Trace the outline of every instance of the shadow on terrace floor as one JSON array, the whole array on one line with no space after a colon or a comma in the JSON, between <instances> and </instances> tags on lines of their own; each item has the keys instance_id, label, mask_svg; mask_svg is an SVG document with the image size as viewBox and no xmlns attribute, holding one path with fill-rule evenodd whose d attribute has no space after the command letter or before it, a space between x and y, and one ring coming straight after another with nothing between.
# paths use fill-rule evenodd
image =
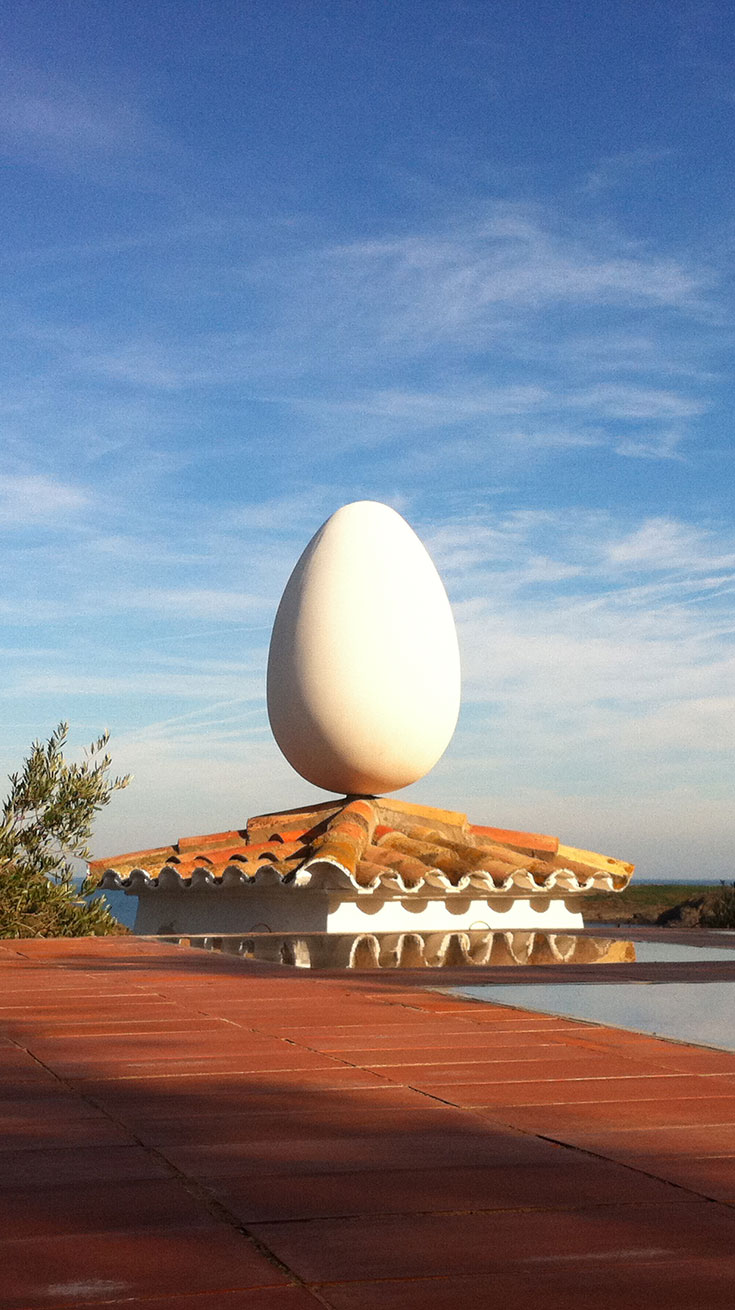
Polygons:
<instances>
[{"instance_id":1,"label":"shadow on terrace floor","mask_svg":"<svg viewBox=\"0 0 735 1310\"><path fill-rule=\"evenodd\" d=\"M681 1150L665 1144L654 1160L649 1145L620 1164L605 1159L605 1148L550 1140L551 1132L517 1126L531 1083L565 1079L563 1064L580 1059L580 1043L563 1031L551 1039L521 1018L502 1033L448 1008L428 992L425 1007L410 978L352 974L336 979L244 963L208 953L118 939L113 948L94 941L28 945L3 943L1 977L18 981L3 991L0 1097L7 1127L0 1176L3 1268L18 1261L21 1279L39 1262L59 1271L52 1305L73 1305L75 1261L99 1287L83 1303L113 1306L166 1293L174 1276L192 1297L233 1284L217 1273L218 1243L256 1241L258 1253L298 1284L329 1283L319 1293L322 1305L347 1306L345 1289L364 1279L444 1278L467 1275L516 1277L519 1299L504 1298L504 1307L526 1304L541 1278L569 1262L563 1292L571 1305L589 1283L589 1253L594 1251L598 1275L612 1279L623 1249L629 1261L723 1257L733 1246L735 1216L725 1207L702 1205L712 1180L659 1181L681 1166ZM496 1104L468 1105L466 1072L480 1061L483 1084L499 1089ZM636 1058L601 1039L581 1056L617 1062L628 1077ZM29 1295L9 1301L0 1293L0 1307L37 1304ZM720 1306L718 1289L704 1282L708 1306ZM131 1252L152 1252L131 1274ZM431 1310L437 1291L427 1285L422 1302Z\"/></svg>"}]
</instances>

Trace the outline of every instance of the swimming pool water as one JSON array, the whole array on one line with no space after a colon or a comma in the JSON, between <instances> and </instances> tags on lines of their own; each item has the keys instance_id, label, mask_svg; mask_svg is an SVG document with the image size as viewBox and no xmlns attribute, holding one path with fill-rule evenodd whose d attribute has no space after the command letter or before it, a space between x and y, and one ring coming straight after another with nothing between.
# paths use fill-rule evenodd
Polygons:
<instances>
[{"instance_id":1,"label":"swimming pool water","mask_svg":"<svg viewBox=\"0 0 735 1310\"><path fill-rule=\"evenodd\" d=\"M735 982L691 982L653 983L629 982L613 983L498 985L474 986L452 990L452 994L473 997L480 1000L603 1024L657 1036L735 1051ZM690 948L702 959L707 948ZM708 950L709 958L713 958L713 950Z\"/></svg>"}]
</instances>

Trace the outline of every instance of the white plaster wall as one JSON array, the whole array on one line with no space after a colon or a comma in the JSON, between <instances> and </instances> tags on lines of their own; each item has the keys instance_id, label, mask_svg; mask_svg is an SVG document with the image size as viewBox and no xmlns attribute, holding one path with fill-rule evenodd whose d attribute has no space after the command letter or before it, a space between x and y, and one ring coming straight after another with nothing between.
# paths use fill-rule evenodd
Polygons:
<instances>
[{"instance_id":1,"label":"white plaster wall","mask_svg":"<svg viewBox=\"0 0 735 1310\"><path fill-rule=\"evenodd\" d=\"M476 928L557 930L584 927L582 913L563 898L474 898L470 897L381 899L370 896L348 899L338 894L291 888L286 890L226 892L220 890L163 892L158 890L140 894L134 932L147 935L247 933L252 932L325 932L345 933L453 930Z\"/></svg>"},{"instance_id":2,"label":"white plaster wall","mask_svg":"<svg viewBox=\"0 0 735 1310\"><path fill-rule=\"evenodd\" d=\"M295 889L258 892L252 889L229 893L218 889L195 891L188 890L168 892L154 891L140 894L134 930L138 934L164 935L182 933L217 935L222 933L263 931L280 932L300 931L309 932L327 932L329 907L328 894Z\"/></svg>"},{"instance_id":3,"label":"white plaster wall","mask_svg":"<svg viewBox=\"0 0 735 1310\"><path fill-rule=\"evenodd\" d=\"M491 928L532 930L536 928L550 930L584 927L582 914L562 900L545 898L472 899L459 896L440 900L420 900L415 897L370 903L371 897L357 900L333 900L329 911L327 932L412 931L459 930Z\"/></svg>"}]
</instances>

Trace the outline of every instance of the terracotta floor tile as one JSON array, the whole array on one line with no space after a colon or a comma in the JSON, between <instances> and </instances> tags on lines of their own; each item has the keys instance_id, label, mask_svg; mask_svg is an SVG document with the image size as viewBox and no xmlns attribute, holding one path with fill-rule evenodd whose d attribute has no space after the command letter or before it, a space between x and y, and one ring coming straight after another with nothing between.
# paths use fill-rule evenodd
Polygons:
<instances>
[{"instance_id":1,"label":"terracotta floor tile","mask_svg":"<svg viewBox=\"0 0 735 1310\"><path fill-rule=\"evenodd\" d=\"M290 998L277 984L272 991L272 995L259 997L255 996L245 998L241 988L234 992L232 1010L237 1009L252 1016L254 1022L258 1020L270 1022L269 1031L274 1031L274 1027L324 1026L332 1022L344 1025L365 1023L376 1026L386 1023L405 1023L408 1011L403 1007L387 1005L380 1001L362 1003L352 1001L343 986L340 997L319 995L307 978L305 982L310 994L306 996L303 982L301 994L296 990ZM225 1011L218 1005L218 1012Z\"/></svg>"},{"instance_id":2,"label":"terracotta floor tile","mask_svg":"<svg viewBox=\"0 0 735 1310\"><path fill-rule=\"evenodd\" d=\"M299 1022L293 1024L285 1022L274 1005L272 1015L254 1015L249 1019L254 1031L302 1044L308 1045L313 1033L315 1041L318 1041L317 1033L323 1034L326 1029L327 1040L334 1031L339 1037L341 1016L337 1014L331 1020L325 1016L305 1013L299 1017ZM370 1016L362 1022L349 1023L350 1034L360 1033L400 1031L402 1026L400 1022L377 1013ZM233 1021L237 1021L236 1015L228 1015L224 1015Z\"/></svg>"},{"instance_id":3,"label":"terracotta floor tile","mask_svg":"<svg viewBox=\"0 0 735 1310\"><path fill-rule=\"evenodd\" d=\"M723 1073L735 1074L735 1053L704 1048L688 1047L682 1045L662 1043L654 1058L656 1063L669 1069L675 1069L680 1072Z\"/></svg>"},{"instance_id":4,"label":"terracotta floor tile","mask_svg":"<svg viewBox=\"0 0 735 1310\"><path fill-rule=\"evenodd\" d=\"M337 1062L331 1058L293 1047L289 1051L264 1054L237 1053L206 1056L180 1056L172 1052L164 1058L136 1059L102 1058L81 1054L78 1058L54 1059L53 1067L60 1077L77 1080L110 1077L127 1077L195 1073L269 1073L308 1070L324 1071L332 1069Z\"/></svg>"},{"instance_id":5,"label":"terracotta floor tile","mask_svg":"<svg viewBox=\"0 0 735 1310\"><path fill-rule=\"evenodd\" d=\"M428 1094L436 1096L457 1106L490 1108L497 1105L511 1103L497 1097L504 1095L500 1087L507 1086L508 1096L512 1096L512 1082L502 1086L495 1082L424 1083L412 1078L409 1086L420 1087ZM556 1083L551 1083L547 1086L541 1080L537 1086L538 1104L544 1104L545 1095L549 1094L549 1103L559 1103L559 1098L552 1090ZM613 1081L628 1081L628 1076L620 1076L620 1066L614 1065ZM564 1086L572 1086L565 1081Z\"/></svg>"},{"instance_id":6,"label":"terracotta floor tile","mask_svg":"<svg viewBox=\"0 0 735 1310\"><path fill-rule=\"evenodd\" d=\"M728 1254L731 1273L735 1275L735 1258L731 1254L735 1237L735 1210L699 1202L666 1207L613 1205L573 1211L502 1212L452 1215L412 1215L410 1225L401 1217L375 1217L367 1227L362 1220L316 1220L283 1224L254 1224L251 1229L288 1266L308 1282L439 1276L487 1272L526 1262L533 1264L541 1285L547 1270L560 1260L586 1262L588 1271L604 1261L693 1260Z\"/></svg>"},{"instance_id":7,"label":"terracotta floor tile","mask_svg":"<svg viewBox=\"0 0 735 1310\"><path fill-rule=\"evenodd\" d=\"M671 1042L665 1037L650 1034L629 1029L610 1027L588 1021L577 1035L577 1040L594 1044L602 1042L609 1048L639 1048L647 1054L654 1054L672 1045L676 1045L675 1041Z\"/></svg>"},{"instance_id":8,"label":"terracotta floor tile","mask_svg":"<svg viewBox=\"0 0 735 1310\"><path fill-rule=\"evenodd\" d=\"M438 1012L450 1019L461 1017L474 1025L481 1027L493 1027L504 1021L521 1023L542 1018L553 1025L570 1020L565 1016L555 1015L543 1015L532 1009L525 1009L481 1001L469 1002L465 1005L449 1006ZM595 1025L585 1022L586 1029L594 1029Z\"/></svg>"},{"instance_id":9,"label":"terracotta floor tile","mask_svg":"<svg viewBox=\"0 0 735 1310\"><path fill-rule=\"evenodd\" d=\"M107 1058L130 1059L131 1054L137 1058L164 1058L168 1052L194 1054L208 1050L215 1054L234 1051L284 1050L287 1044L267 1036L252 1034L228 1024L218 1026L213 1018L208 1031L206 1026L192 1030L184 1024L173 1026L167 1030L149 1028L131 1035L124 1032L107 1034L97 1032L77 1034L61 1033L45 1036L36 1035L29 1045L34 1052L41 1052L51 1060L66 1058L70 1053L103 1051Z\"/></svg>"},{"instance_id":10,"label":"terracotta floor tile","mask_svg":"<svg viewBox=\"0 0 735 1310\"><path fill-rule=\"evenodd\" d=\"M0 1191L12 1191L20 1186L26 1189L72 1183L85 1184L89 1181L107 1181L112 1184L125 1179L168 1177L171 1171L153 1158L148 1152L136 1146L78 1146L68 1149L7 1150L0 1156Z\"/></svg>"},{"instance_id":11,"label":"terracotta floor tile","mask_svg":"<svg viewBox=\"0 0 735 1310\"><path fill-rule=\"evenodd\" d=\"M641 1060L667 1068L680 1066L682 1072L690 1071L693 1064L700 1072L724 1072L735 1073L735 1052L695 1046L613 1029L597 1028L593 1038L575 1039L573 1044L586 1049L590 1053L603 1051L611 1055L618 1053L623 1057Z\"/></svg>"},{"instance_id":12,"label":"terracotta floor tile","mask_svg":"<svg viewBox=\"0 0 735 1310\"><path fill-rule=\"evenodd\" d=\"M513 1023L506 1023L490 1030L478 1029L470 1025L440 1021L420 1027L398 1028L397 1024L382 1030L359 1030L348 1035L335 1031L310 1034L309 1030L298 1030L290 1034L291 1039L329 1053L346 1053L359 1052L361 1059L365 1058L363 1053L372 1050L389 1052L398 1049L431 1049L440 1052L455 1045L464 1048L493 1048L507 1037L515 1040L522 1035L529 1035L532 1041L547 1041L549 1033L559 1034L561 1030L555 1026Z\"/></svg>"},{"instance_id":13,"label":"terracotta floor tile","mask_svg":"<svg viewBox=\"0 0 735 1310\"><path fill-rule=\"evenodd\" d=\"M345 1216L409 1215L426 1212L572 1208L615 1203L673 1205L693 1202L691 1194L643 1174L580 1154L579 1158L538 1166L523 1164L505 1167L385 1170L346 1173L290 1174L209 1180L208 1185L245 1224Z\"/></svg>"},{"instance_id":14,"label":"terracotta floor tile","mask_svg":"<svg viewBox=\"0 0 735 1310\"><path fill-rule=\"evenodd\" d=\"M136 1145L130 1133L104 1115L88 1109L84 1117L78 1112L67 1115L64 1110L53 1109L50 1113L10 1117L0 1113L0 1171L9 1152L61 1148Z\"/></svg>"},{"instance_id":15,"label":"terracotta floor tile","mask_svg":"<svg viewBox=\"0 0 735 1310\"><path fill-rule=\"evenodd\" d=\"M660 1098L623 1098L617 1103L605 1102L594 1104L556 1106L547 1110L547 1125L550 1119L552 1131L557 1122L582 1127L588 1124L593 1128L601 1125L615 1129L678 1126L731 1125L733 1141L735 1147L735 1096L727 1093L715 1096L707 1095L707 1088L703 1088L699 1096L692 1095L682 1098L667 1094L667 1088L661 1088ZM522 1109L512 1108L507 1120L530 1131L539 1131L539 1120L533 1123L534 1108Z\"/></svg>"},{"instance_id":16,"label":"terracotta floor tile","mask_svg":"<svg viewBox=\"0 0 735 1310\"><path fill-rule=\"evenodd\" d=\"M318 1096L321 1092L336 1091L343 1088L363 1089L395 1085L377 1074L349 1066L337 1065L323 1069L258 1071L207 1069L194 1072L172 1069L163 1074L140 1073L101 1078L76 1079L73 1085L100 1104L112 1106L140 1102L147 1099L157 1105L166 1097L175 1097L190 1094L204 1104L217 1095L220 1088L238 1089L242 1096L258 1098L271 1093L289 1095Z\"/></svg>"},{"instance_id":17,"label":"terracotta floor tile","mask_svg":"<svg viewBox=\"0 0 735 1310\"><path fill-rule=\"evenodd\" d=\"M184 1228L174 1233L164 1230L84 1235L84 1239L72 1238L39 1239L17 1242L0 1242L0 1263L3 1272L0 1300L2 1310L16 1310L20 1307L76 1305L87 1300L131 1299L166 1293L227 1290L282 1285L290 1281L242 1235L229 1229Z\"/></svg>"},{"instance_id":18,"label":"terracotta floor tile","mask_svg":"<svg viewBox=\"0 0 735 1310\"><path fill-rule=\"evenodd\" d=\"M96 1018L87 1016L83 1019L34 1023L31 1041L34 1049L42 1046L47 1053L52 1054L56 1044L74 1041L83 1049L83 1043L125 1041L132 1044L138 1039L167 1038L201 1033L205 1036L211 1030L212 1020L206 1017L194 1022L185 1018L158 1018L129 1016L115 1019ZM19 1039L29 1030L27 1023L14 1020L7 1022L7 1030ZM226 1034L231 1039L231 1031Z\"/></svg>"},{"instance_id":19,"label":"terracotta floor tile","mask_svg":"<svg viewBox=\"0 0 735 1310\"><path fill-rule=\"evenodd\" d=\"M231 1292L220 1291L211 1293L148 1298L138 1303L142 1310L317 1310L325 1306L321 1296L313 1295L306 1289L295 1286L284 1287L262 1288ZM124 1310L131 1305L131 1301L105 1301L105 1310Z\"/></svg>"},{"instance_id":20,"label":"terracotta floor tile","mask_svg":"<svg viewBox=\"0 0 735 1310\"><path fill-rule=\"evenodd\" d=\"M247 1109L229 1113L155 1120L139 1124L138 1133L144 1143L165 1147L264 1142L272 1140L283 1142L294 1139L315 1141L340 1135L359 1136L430 1132L439 1134L452 1131L481 1131L483 1126L476 1115L414 1095L416 1100L410 1105L348 1105L303 1109L293 1103L286 1109L254 1115Z\"/></svg>"},{"instance_id":21,"label":"terracotta floor tile","mask_svg":"<svg viewBox=\"0 0 735 1310\"><path fill-rule=\"evenodd\" d=\"M109 1181L88 1180L82 1185L65 1183L49 1187L25 1188L20 1176L15 1188L0 1192L0 1240L13 1240L139 1229L219 1226L202 1201L193 1197L178 1180L160 1177L127 1181L117 1179L112 1186Z\"/></svg>"},{"instance_id":22,"label":"terracotta floor tile","mask_svg":"<svg viewBox=\"0 0 735 1310\"><path fill-rule=\"evenodd\" d=\"M199 1178L243 1176L255 1173L264 1176L287 1172L295 1174L321 1173L330 1170L338 1173L379 1168L414 1169L429 1158L436 1169L474 1167L483 1164L512 1166L517 1163L543 1164L557 1159L556 1152L563 1149L530 1136L500 1131L454 1133L437 1130L433 1132L368 1133L361 1135L350 1133L306 1139L271 1140L187 1147L173 1146L164 1148L166 1157L185 1173Z\"/></svg>"},{"instance_id":23,"label":"terracotta floor tile","mask_svg":"<svg viewBox=\"0 0 735 1310\"><path fill-rule=\"evenodd\" d=\"M646 1128L625 1130L564 1128L559 1130L559 1139L573 1145L602 1154L609 1158L634 1164L641 1156L655 1156L662 1160L693 1156L732 1156L735 1152L735 1125L701 1126L687 1125L680 1127Z\"/></svg>"},{"instance_id":24,"label":"terracotta floor tile","mask_svg":"<svg viewBox=\"0 0 735 1310\"><path fill-rule=\"evenodd\" d=\"M673 1262L667 1259L648 1262L602 1262L583 1259L557 1265L544 1264L541 1268L514 1266L485 1275L321 1285L319 1290L332 1310L459 1310L463 1307L511 1310L565 1310L648 1310L655 1306L665 1306L667 1310L732 1310L734 1264L730 1256L720 1259Z\"/></svg>"},{"instance_id":25,"label":"terracotta floor tile","mask_svg":"<svg viewBox=\"0 0 735 1310\"><path fill-rule=\"evenodd\" d=\"M260 1026L267 1025L267 1032L299 1040L303 1034L310 1032L329 1035L333 1032L349 1036L364 1031L382 1033L409 1028L415 1029L421 1026L434 1027L437 1021L433 1015L422 1016L419 1012L377 1004L368 1011L357 1012L346 1005L335 1006L329 1013L324 1007L301 1006L298 1011L293 1007L287 1009L275 1000L267 1010L251 1010L246 1001L238 1012L245 1016L252 1016L252 1024ZM233 1017L234 1011L218 1006L217 1012Z\"/></svg>"},{"instance_id":26,"label":"terracotta floor tile","mask_svg":"<svg viewBox=\"0 0 735 1310\"><path fill-rule=\"evenodd\" d=\"M373 1049L340 1053L343 1059L350 1059L368 1068L387 1068L405 1065L409 1066L424 1065L440 1069L443 1065L484 1064L493 1061L500 1051L506 1051L511 1044L504 1038L498 1043L484 1041L466 1046L458 1039L442 1048L422 1048L418 1047L385 1049ZM551 1043L542 1042L523 1045L524 1054L530 1058L534 1054L542 1058L559 1057L559 1047Z\"/></svg>"},{"instance_id":27,"label":"terracotta floor tile","mask_svg":"<svg viewBox=\"0 0 735 1310\"><path fill-rule=\"evenodd\" d=\"M735 1153L729 1156L693 1157L667 1155L663 1160L659 1157L648 1158L643 1156L638 1159L636 1167L645 1172L657 1176L661 1174L673 1183L715 1200L735 1204Z\"/></svg>"},{"instance_id":28,"label":"terracotta floor tile","mask_svg":"<svg viewBox=\"0 0 735 1310\"><path fill-rule=\"evenodd\" d=\"M726 1099L735 1092L735 1083L695 1075L659 1074L636 1076L602 1076L537 1080L517 1080L483 1084L475 1090L468 1086L466 1092L481 1097L474 1104L490 1107L495 1105L512 1107L601 1104L609 1102L623 1104L633 1101L708 1096L711 1092Z\"/></svg>"},{"instance_id":29,"label":"terracotta floor tile","mask_svg":"<svg viewBox=\"0 0 735 1310\"><path fill-rule=\"evenodd\" d=\"M434 1032L440 1029L442 1021L434 1016L403 1010L397 1016L386 1010L373 1013L369 1022L351 1022L348 1016L342 1011L333 1015L331 1021L313 1013L309 1022L296 1024L274 1018L269 1030L289 1039L300 1041L306 1033L318 1040L327 1040L333 1037L349 1041L354 1038L358 1040L373 1035L380 1038L425 1032ZM463 1019L459 1019L451 1026L472 1032Z\"/></svg>"},{"instance_id":30,"label":"terracotta floor tile","mask_svg":"<svg viewBox=\"0 0 735 1310\"><path fill-rule=\"evenodd\" d=\"M398 1082L434 1092L436 1088L475 1083L496 1083L503 1080L538 1079L571 1076L619 1076L628 1070L632 1075L641 1073L640 1067L621 1060L601 1057L560 1059L557 1055L549 1059L514 1061L465 1061L461 1063L382 1066L373 1066L373 1071L393 1082Z\"/></svg>"},{"instance_id":31,"label":"terracotta floor tile","mask_svg":"<svg viewBox=\"0 0 735 1310\"><path fill-rule=\"evenodd\" d=\"M0 1056L0 1089L12 1080L19 1081L46 1082L53 1078L52 1074L37 1061L29 1052L14 1047L9 1050L4 1050Z\"/></svg>"},{"instance_id":32,"label":"terracotta floor tile","mask_svg":"<svg viewBox=\"0 0 735 1310\"><path fill-rule=\"evenodd\" d=\"M343 1003L335 1003L333 997L328 1006L320 1003L283 1007L275 997L273 1003L253 1013L252 1022L269 1032L299 1041L302 1034L309 1032L326 1034L343 1033L348 1036L362 1032L399 1032L406 1029L429 1028L436 1024L435 1017L403 1008L376 1003L368 1008L356 1008ZM227 1017L234 1018L236 1011L230 1010ZM250 1013L249 1008L242 1008L243 1015Z\"/></svg>"},{"instance_id":33,"label":"terracotta floor tile","mask_svg":"<svg viewBox=\"0 0 735 1310\"><path fill-rule=\"evenodd\" d=\"M182 1008L172 1001L157 1000L158 1004L153 1006L147 998L134 1002L126 995L104 999L93 988L87 996L72 1000L62 997L53 1002L4 997L0 1010L0 1023L6 1031L13 1033L14 1040L21 1040L18 1035L26 1030L30 1033L48 1032L49 1036L62 1035L77 1024L119 1022L131 1019L134 1023L138 1016L153 1019L157 1011L159 1020L165 1022L181 1014ZM55 983L50 980L49 988Z\"/></svg>"},{"instance_id":34,"label":"terracotta floor tile","mask_svg":"<svg viewBox=\"0 0 735 1310\"><path fill-rule=\"evenodd\" d=\"M322 1067L329 1064L335 1057L311 1051L305 1047L264 1037L253 1039L246 1033L244 1040L238 1040L236 1030L230 1028L225 1037L215 1033L210 1040L205 1032L194 1042L184 1033L158 1034L135 1034L129 1037L109 1039L103 1036L50 1039L29 1042L29 1048L34 1056L53 1068L60 1069L69 1063L141 1064L203 1060L241 1061L244 1067L289 1067L289 1060L294 1062L293 1067Z\"/></svg>"},{"instance_id":35,"label":"terracotta floor tile","mask_svg":"<svg viewBox=\"0 0 735 1310\"><path fill-rule=\"evenodd\" d=\"M81 1023L101 1022L123 1024L129 1020L167 1021L176 1017L192 1018L190 1012L173 1000L165 1000L158 996L125 997L121 1006L121 997L106 999L92 989L96 999L93 1012L79 1002L59 1001L47 995L44 1001L36 1000L31 1005L17 997L11 1000L4 993L0 998L0 1022L33 1019L40 1020L42 1025L65 1027Z\"/></svg>"},{"instance_id":36,"label":"terracotta floor tile","mask_svg":"<svg viewBox=\"0 0 735 1310\"><path fill-rule=\"evenodd\" d=\"M61 1115L69 1122L83 1120L100 1115L85 1099L57 1082L52 1088L23 1085L18 1087L16 1096L3 1098L0 1102L0 1121L3 1131L12 1131L15 1126L29 1122L43 1124Z\"/></svg>"},{"instance_id":37,"label":"terracotta floor tile","mask_svg":"<svg viewBox=\"0 0 735 1310\"><path fill-rule=\"evenodd\" d=\"M163 1094L157 1098L142 1098L112 1103L109 1109L134 1131L140 1128L157 1132L159 1124L165 1137L170 1124L172 1139L177 1136L176 1123L187 1122L195 1126L200 1119L213 1120L229 1116L246 1117L248 1121L295 1115L296 1107L293 1089L254 1091L246 1086L218 1090L214 1095L204 1097L193 1092ZM430 1108L438 1103L411 1089L386 1083L378 1086L318 1090L313 1095L304 1090L297 1098L299 1113L328 1120L337 1115L344 1116L350 1112L384 1112L389 1109Z\"/></svg>"},{"instance_id":38,"label":"terracotta floor tile","mask_svg":"<svg viewBox=\"0 0 735 1310\"><path fill-rule=\"evenodd\" d=\"M23 1076L10 1075L4 1076L0 1072L0 1118L4 1115L6 1107L10 1107L10 1114L17 1105L39 1105L39 1113L44 1113L44 1107L57 1100L62 1107L72 1098L76 1103L79 1099L75 1092L58 1079L49 1071L45 1071L43 1075L29 1079Z\"/></svg>"}]
</instances>

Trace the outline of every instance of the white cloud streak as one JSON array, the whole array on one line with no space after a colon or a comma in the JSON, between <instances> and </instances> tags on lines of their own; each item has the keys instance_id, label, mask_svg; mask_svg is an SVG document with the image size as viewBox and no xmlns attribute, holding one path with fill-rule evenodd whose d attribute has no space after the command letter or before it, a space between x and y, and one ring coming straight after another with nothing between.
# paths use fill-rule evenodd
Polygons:
<instances>
[{"instance_id":1,"label":"white cloud streak","mask_svg":"<svg viewBox=\"0 0 735 1310\"><path fill-rule=\"evenodd\" d=\"M6 62L2 69L2 86L0 90L0 142L7 152L41 156L45 162L66 166L84 159L96 160L154 142L156 136L132 99L119 88L84 88L58 76L10 66Z\"/></svg>"},{"instance_id":2,"label":"white cloud streak","mask_svg":"<svg viewBox=\"0 0 735 1310\"><path fill-rule=\"evenodd\" d=\"M39 474L0 474L0 526L22 526L46 524L64 526L70 516L88 506L91 498L89 493L82 488Z\"/></svg>"},{"instance_id":3,"label":"white cloud streak","mask_svg":"<svg viewBox=\"0 0 735 1310\"><path fill-rule=\"evenodd\" d=\"M583 516L533 510L492 526L472 520L444 526L429 543L455 599L463 656L466 706L472 703L488 723L487 754L508 760L516 780L525 766L536 777L558 768L589 786L595 777L601 790L649 787L652 764L664 774L684 768L690 778L701 777L710 760L735 746L731 688L735 683L735 621L726 603L735 577L735 542L723 532L707 532L668 518L651 519L627 531L606 514ZM467 746L479 731L477 713L466 715ZM724 601L719 612L711 608L719 593Z\"/></svg>"}]
</instances>

